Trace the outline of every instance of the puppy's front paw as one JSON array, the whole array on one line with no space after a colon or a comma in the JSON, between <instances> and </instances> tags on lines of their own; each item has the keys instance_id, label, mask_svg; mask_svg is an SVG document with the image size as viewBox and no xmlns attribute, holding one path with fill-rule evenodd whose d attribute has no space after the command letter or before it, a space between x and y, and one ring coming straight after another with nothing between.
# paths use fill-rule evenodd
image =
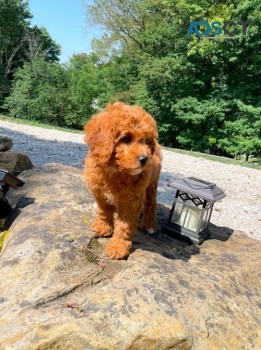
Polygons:
<instances>
[{"instance_id":1,"label":"puppy's front paw","mask_svg":"<svg viewBox=\"0 0 261 350\"><path fill-rule=\"evenodd\" d=\"M123 239L112 238L108 244L106 250L106 254L109 258L114 259L122 259L128 256L129 256L130 252L131 245L132 245L131 241L121 240Z\"/></svg>"},{"instance_id":2,"label":"puppy's front paw","mask_svg":"<svg viewBox=\"0 0 261 350\"><path fill-rule=\"evenodd\" d=\"M112 232L112 227L106 222L100 219L97 219L92 225L92 229L101 237L107 237L111 236Z\"/></svg>"}]
</instances>

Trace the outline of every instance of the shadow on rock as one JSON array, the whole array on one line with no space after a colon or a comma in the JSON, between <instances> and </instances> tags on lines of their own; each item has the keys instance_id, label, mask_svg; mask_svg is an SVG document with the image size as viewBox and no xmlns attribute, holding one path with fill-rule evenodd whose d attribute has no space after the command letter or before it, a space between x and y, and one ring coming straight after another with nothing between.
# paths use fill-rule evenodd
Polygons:
<instances>
[{"instance_id":1,"label":"shadow on rock","mask_svg":"<svg viewBox=\"0 0 261 350\"><path fill-rule=\"evenodd\" d=\"M209 227L210 234L208 238L210 240L218 240L224 242L228 241L232 235L234 231L234 230L228 227L223 227L217 226L211 223L210 222Z\"/></svg>"},{"instance_id":2,"label":"shadow on rock","mask_svg":"<svg viewBox=\"0 0 261 350\"><path fill-rule=\"evenodd\" d=\"M161 204L158 204L157 213L158 222L159 226L157 232L153 235L147 234L140 230L137 230L137 232L133 239L133 245L132 252L133 252L139 249L156 253L168 259L180 259L184 261L187 261L194 255L200 254L200 246L185 242L173 236L168 235L161 230L161 225L167 222L170 212L170 208ZM210 234L207 240L217 240L225 242L230 238L233 233L233 230L227 227L219 227L213 224L210 224L209 227Z\"/></svg>"},{"instance_id":3,"label":"shadow on rock","mask_svg":"<svg viewBox=\"0 0 261 350\"><path fill-rule=\"evenodd\" d=\"M3 231L8 230L16 219L17 219L21 212L21 209L25 208L25 207L34 203L35 202L35 198L31 198L23 197L24 198L20 198L20 199L16 205L15 208L13 208L9 215L5 220L3 228Z\"/></svg>"}]
</instances>

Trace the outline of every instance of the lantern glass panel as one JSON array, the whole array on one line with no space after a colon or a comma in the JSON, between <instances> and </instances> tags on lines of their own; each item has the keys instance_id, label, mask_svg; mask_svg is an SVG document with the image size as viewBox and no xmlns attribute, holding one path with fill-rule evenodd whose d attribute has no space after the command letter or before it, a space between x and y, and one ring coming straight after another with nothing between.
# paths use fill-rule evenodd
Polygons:
<instances>
[{"instance_id":1,"label":"lantern glass panel","mask_svg":"<svg viewBox=\"0 0 261 350\"><path fill-rule=\"evenodd\" d=\"M185 206L185 211L183 208L183 211L181 215L181 223L183 228L196 232L198 228L198 226L200 219L201 211L199 208L195 207L193 207Z\"/></svg>"},{"instance_id":2,"label":"lantern glass panel","mask_svg":"<svg viewBox=\"0 0 261 350\"><path fill-rule=\"evenodd\" d=\"M209 210L207 209L205 210L204 211L203 217L202 221L200 231L204 230L207 226L208 224Z\"/></svg>"},{"instance_id":3,"label":"lantern glass panel","mask_svg":"<svg viewBox=\"0 0 261 350\"><path fill-rule=\"evenodd\" d=\"M212 211L213 205L213 203L209 202L208 202L207 201L205 206L203 218L200 230L201 231L205 229L207 229L207 227L209 223Z\"/></svg>"},{"instance_id":4,"label":"lantern glass panel","mask_svg":"<svg viewBox=\"0 0 261 350\"><path fill-rule=\"evenodd\" d=\"M176 200L174 203L174 208L172 216L170 221L173 223L176 223L180 225L180 220L184 205L183 202L179 201Z\"/></svg>"},{"instance_id":5,"label":"lantern glass panel","mask_svg":"<svg viewBox=\"0 0 261 350\"><path fill-rule=\"evenodd\" d=\"M213 203L210 203L210 208L208 210L208 214L207 225L209 223L212 211L213 207Z\"/></svg>"},{"instance_id":6,"label":"lantern glass panel","mask_svg":"<svg viewBox=\"0 0 261 350\"><path fill-rule=\"evenodd\" d=\"M190 200L182 201L176 198L174 205L173 212L172 216L170 221L186 229L190 230L194 232L197 232L199 224L201 217L201 212L202 210L195 205L194 201Z\"/></svg>"}]
</instances>

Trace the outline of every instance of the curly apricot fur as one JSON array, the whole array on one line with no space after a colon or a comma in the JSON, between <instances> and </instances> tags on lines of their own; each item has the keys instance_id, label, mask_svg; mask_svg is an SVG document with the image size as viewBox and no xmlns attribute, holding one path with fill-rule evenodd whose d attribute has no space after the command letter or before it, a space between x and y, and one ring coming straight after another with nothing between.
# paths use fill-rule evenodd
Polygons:
<instances>
[{"instance_id":1,"label":"curly apricot fur","mask_svg":"<svg viewBox=\"0 0 261 350\"><path fill-rule=\"evenodd\" d=\"M161 151L157 139L157 128L155 120L139 106L131 106L118 102L109 105L102 111L92 117L85 127L85 141L89 147L89 152L85 160L84 173L84 179L86 184L92 192L98 205L97 218L93 225L93 229L101 236L110 236L113 230L113 235L107 247L106 253L108 257L115 259L122 259L128 256L132 245L131 240L138 223L140 211L143 207L143 228L148 231L155 230L157 225L156 216L156 201L157 187L161 165Z\"/></svg>"}]
</instances>

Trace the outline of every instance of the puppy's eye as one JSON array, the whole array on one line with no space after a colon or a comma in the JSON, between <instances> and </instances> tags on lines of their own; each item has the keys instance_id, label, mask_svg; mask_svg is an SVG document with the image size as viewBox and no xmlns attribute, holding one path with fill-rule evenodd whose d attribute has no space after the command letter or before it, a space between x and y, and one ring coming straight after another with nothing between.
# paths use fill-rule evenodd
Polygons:
<instances>
[{"instance_id":1,"label":"puppy's eye","mask_svg":"<svg viewBox=\"0 0 261 350\"><path fill-rule=\"evenodd\" d=\"M128 144L131 143L132 139L133 138L129 135L126 136L120 139L121 142L124 143Z\"/></svg>"}]
</instances>

